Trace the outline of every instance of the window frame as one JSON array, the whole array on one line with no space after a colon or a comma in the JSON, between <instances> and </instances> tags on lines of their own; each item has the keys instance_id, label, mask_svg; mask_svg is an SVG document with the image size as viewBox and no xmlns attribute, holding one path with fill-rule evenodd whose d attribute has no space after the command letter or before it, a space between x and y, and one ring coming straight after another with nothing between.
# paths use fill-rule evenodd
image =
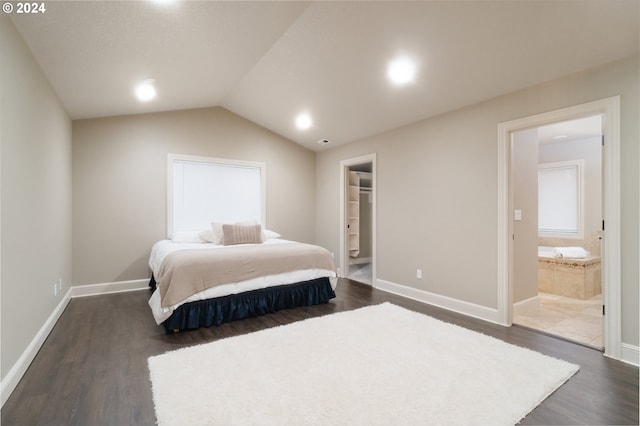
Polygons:
<instances>
[{"instance_id":1,"label":"window frame","mask_svg":"<svg viewBox=\"0 0 640 426\"><path fill-rule=\"evenodd\" d=\"M266 163L260 162L221 158L176 154L169 153L167 157L167 238L172 239L175 230L174 225L174 166L176 162L183 162L216 166L246 168L259 170L260 174L260 201L261 207L260 218L256 218L257 222L261 224L263 228L266 228ZM245 220L249 218L239 216L237 220ZM176 230L179 232L189 230ZM212 219L216 214L212 214Z\"/></svg>"}]
</instances>

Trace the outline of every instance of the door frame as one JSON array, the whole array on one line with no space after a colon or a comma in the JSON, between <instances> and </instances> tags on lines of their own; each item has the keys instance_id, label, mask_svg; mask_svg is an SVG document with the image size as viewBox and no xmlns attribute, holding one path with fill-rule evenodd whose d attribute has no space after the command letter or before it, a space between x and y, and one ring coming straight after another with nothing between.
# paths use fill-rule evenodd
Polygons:
<instances>
[{"instance_id":1,"label":"door frame","mask_svg":"<svg viewBox=\"0 0 640 426\"><path fill-rule=\"evenodd\" d=\"M603 303L606 308L604 319L604 355L616 359L621 359L622 354L621 331L621 259L620 162L620 95L604 99L518 119L498 124L498 251L497 304L498 322L506 326L511 326L512 322L513 223L512 216L513 206L511 133L557 122L598 114L604 114L602 130L605 138L603 150L603 218L605 222L602 250L602 273Z\"/></svg>"},{"instance_id":2,"label":"door frame","mask_svg":"<svg viewBox=\"0 0 640 426\"><path fill-rule=\"evenodd\" d=\"M372 219L371 223L372 241L372 287L375 287L377 276L377 175L376 152L358 157L340 161L340 257L339 261L340 275L348 279L349 263L349 251L347 245L348 240L347 236L348 212L348 194L347 187L349 180L348 173L351 166L368 163L372 163Z\"/></svg>"}]
</instances>

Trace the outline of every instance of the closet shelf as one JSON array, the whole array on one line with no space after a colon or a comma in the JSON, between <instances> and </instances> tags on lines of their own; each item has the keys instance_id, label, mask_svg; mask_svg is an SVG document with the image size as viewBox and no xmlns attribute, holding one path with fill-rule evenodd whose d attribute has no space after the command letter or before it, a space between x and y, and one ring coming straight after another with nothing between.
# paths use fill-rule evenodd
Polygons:
<instances>
[{"instance_id":1,"label":"closet shelf","mask_svg":"<svg viewBox=\"0 0 640 426\"><path fill-rule=\"evenodd\" d=\"M349 216L349 232L348 230L349 240L348 244L350 257L357 257L359 253L359 228L360 190L361 186L359 173L354 171L349 171L349 181L348 202L349 208L348 212Z\"/></svg>"}]
</instances>

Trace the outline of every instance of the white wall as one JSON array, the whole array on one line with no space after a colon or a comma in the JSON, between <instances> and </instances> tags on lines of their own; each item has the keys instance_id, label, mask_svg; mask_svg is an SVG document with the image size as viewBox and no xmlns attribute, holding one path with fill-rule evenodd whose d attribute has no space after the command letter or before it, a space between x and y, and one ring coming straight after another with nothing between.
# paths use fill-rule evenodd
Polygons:
<instances>
[{"instance_id":1,"label":"white wall","mask_svg":"<svg viewBox=\"0 0 640 426\"><path fill-rule=\"evenodd\" d=\"M7 17L0 16L1 171L1 315L2 339L1 362L3 385L7 375L60 302L72 279L71 272L71 121L27 47ZM53 285L62 279L62 289L55 297Z\"/></svg>"},{"instance_id":2,"label":"white wall","mask_svg":"<svg viewBox=\"0 0 640 426\"><path fill-rule=\"evenodd\" d=\"M637 55L608 65L588 70L452 112L319 153L316 160L317 242L335 252L339 252L339 166L341 160L376 152L378 168L377 254L379 279L480 308L497 309L497 124L621 94L621 163L622 293L622 342L638 346L638 236L638 212L639 81L640 69ZM416 268L424 269L423 280L415 279Z\"/></svg>"}]
</instances>

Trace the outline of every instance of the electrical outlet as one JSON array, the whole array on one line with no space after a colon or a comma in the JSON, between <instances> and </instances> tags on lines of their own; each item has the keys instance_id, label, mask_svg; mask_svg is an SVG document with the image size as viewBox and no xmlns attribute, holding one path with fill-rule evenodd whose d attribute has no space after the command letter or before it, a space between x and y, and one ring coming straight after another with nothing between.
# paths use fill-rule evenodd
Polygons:
<instances>
[{"instance_id":1,"label":"electrical outlet","mask_svg":"<svg viewBox=\"0 0 640 426\"><path fill-rule=\"evenodd\" d=\"M422 279L422 269L417 269L416 272L416 278L418 279Z\"/></svg>"},{"instance_id":2,"label":"electrical outlet","mask_svg":"<svg viewBox=\"0 0 640 426\"><path fill-rule=\"evenodd\" d=\"M58 289L57 287L57 283L54 283L54 296L57 296Z\"/></svg>"},{"instance_id":3,"label":"electrical outlet","mask_svg":"<svg viewBox=\"0 0 640 426\"><path fill-rule=\"evenodd\" d=\"M62 290L62 278L59 278L58 283L58 290Z\"/></svg>"}]
</instances>

